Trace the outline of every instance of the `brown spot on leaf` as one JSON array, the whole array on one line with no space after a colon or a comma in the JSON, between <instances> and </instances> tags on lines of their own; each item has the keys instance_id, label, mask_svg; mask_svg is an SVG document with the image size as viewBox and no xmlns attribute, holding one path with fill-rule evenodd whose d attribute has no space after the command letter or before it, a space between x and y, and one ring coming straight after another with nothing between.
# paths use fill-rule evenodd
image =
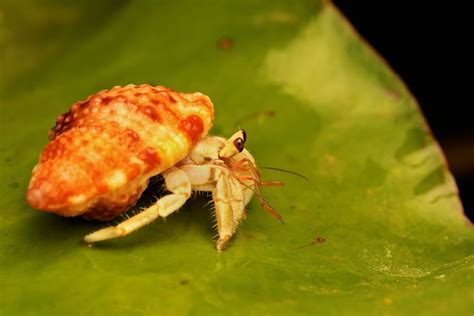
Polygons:
<instances>
[{"instance_id":1,"label":"brown spot on leaf","mask_svg":"<svg viewBox=\"0 0 474 316\"><path fill-rule=\"evenodd\" d=\"M386 92L387 95L393 99L397 101L401 98L401 96L400 92L390 89L387 89Z\"/></svg>"},{"instance_id":2,"label":"brown spot on leaf","mask_svg":"<svg viewBox=\"0 0 474 316\"><path fill-rule=\"evenodd\" d=\"M228 37L224 37L220 39L219 39L217 43L217 47L221 49L229 49L233 47L234 43L233 39L232 39Z\"/></svg>"},{"instance_id":3,"label":"brown spot on leaf","mask_svg":"<svg viewBox=\"0 0 474 316\"><path fill-rule=\"evenodd\" d=\"M318 236L312 243L314 244L318 244L323 243L325 242L325 238L323 237Z\"/></svg>"},{"instance_id":4,"label":"brown spot on leaf","mask_svg":"<svg viewBox=\"0 0 474 316\"><path fill-rule=\"evenodd\" d=\"M297 247L295 248L298 249L303 248L320 244L323 244L326 240L325 238L321 236L318 236L315 238L310 242L308 244Z\"/></svg>"}]
</instances>

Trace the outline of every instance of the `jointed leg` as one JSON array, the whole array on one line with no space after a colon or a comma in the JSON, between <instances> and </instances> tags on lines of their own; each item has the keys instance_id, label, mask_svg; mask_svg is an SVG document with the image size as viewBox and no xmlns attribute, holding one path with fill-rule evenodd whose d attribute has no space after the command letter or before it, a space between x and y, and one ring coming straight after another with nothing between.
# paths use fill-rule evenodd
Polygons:
<instances>
[{"instance_id":1,"label":"jointed leg","mask_svg":"<svg viewBox=\"0 0 474 316\"><path fill-rule=\"evenodd\" d=\"M240 183L234 178L230 176L223 175L228 182L229 189L229 193L227 197L229 199L233 212L234 224L238 225L244 216L245 210L244 198L243 189Z\"/></svg>"},{"instance_id":2,"label":"jointed leg","mask_svg":"<svg viewBox=\"0 0 474 316\"><path fill-rule=\"evenodd\" d=\"M114 227L110 227L102 229L85 236L84 240L89 243L125 236L134 231L152 222L160 216L165 217L182 207L191 194L191 184L185 172L178 169L172 169L164 175L166 187L172 194L167 195L158 200L154 205Z\"/></svg>"},{"instance_id":3,"label":"jointed leg","mask_svg":"<svg viewBox=\"0 0 474 316\"><path fill-rule=\"evenodd\" d=\"M217 250L222 250L226 248L228 242L234 234L237 225L234 221L234 214L231 202L229 198L230 192L230 183L222 176L218 178L215 189L213 191L213 198L215 206L215 211L217 224L218 234L218 239L216 244Z\"/></svg>"},{"instance_id":4,"label":"jointed leg","mask_svg":"<svg viewBox=\"0 0 474 316\"><path fill-rule=\"evenodd\" d=\"M195 189L206 191L212 191L214 200L218 234L218 238L216 246L218 250L223 250L237 229L240 222L245 216L245 205L250 199L251 195L242 193L243 188L240 184L230 173L229 169L224 167L212 165L199 166L193 165L185 165L180 168L187 173L193 187Z\"/></svg>"}]
</instances>

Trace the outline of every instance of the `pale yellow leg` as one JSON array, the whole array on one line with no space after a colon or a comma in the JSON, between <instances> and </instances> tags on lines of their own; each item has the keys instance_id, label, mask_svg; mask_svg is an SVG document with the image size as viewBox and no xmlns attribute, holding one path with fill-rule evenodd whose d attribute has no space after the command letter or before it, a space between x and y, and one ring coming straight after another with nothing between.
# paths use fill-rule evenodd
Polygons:
<instances>
[{"instance_id":1,"label":"pale yellow leg","mask_svg":"<svg viewBox=\"0 0 474 316\"><path fill-rule=\"evenodd\" d=\"M172 193L161 198L153 205L141 212L116 226L105 228L89 234L84 238L85 242L91 243L100 241L124 236L152 222L159 217L165 217L182 207L191 194L191 184L185 172L178 169L173 169L164 174L164 176L167 189Z\"/></svg>"},{"instance_id":2,"label":"pale yellow leg","mask_svg":"<svg viewBox=\"0 0 474 316\"><path fill-rule=\"evenodd\" d=\"M211 191L213 195L217 225L218 235L219 237L216 243L217 250L224 250L229 241L236 231L240 222L245 216L245 206L252 196L247 193L245 197L243 192L244 188L230 173L229 169L221 166L211 165L186 165L179 167L187 173L194 190Z\"/></svg>"},{"instance_id":3,"label":"pale yellow leg","mask_svg":"<svg viewBox=\"0 0 474 316\"><path fill-rule=\"evenodd\" d=\"M217 181L215 189L213 191L213 198L215 206L215 210L216 216L218 233L219 237L216 243L217 250L222 250L226 248L228 242L233 235L236 229L237 223L234 222L234 213L230 199L228 198L230 194L230 186L229 181L222 176L220 176Z\"/></svg>"}]
</instances>

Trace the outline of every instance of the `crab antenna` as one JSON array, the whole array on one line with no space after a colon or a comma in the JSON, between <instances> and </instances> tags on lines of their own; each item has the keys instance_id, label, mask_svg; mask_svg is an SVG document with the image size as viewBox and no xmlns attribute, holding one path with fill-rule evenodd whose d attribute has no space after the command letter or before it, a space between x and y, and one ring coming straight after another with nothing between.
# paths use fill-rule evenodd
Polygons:
<instances>
[{"instance_id":1,"label":"crab antenna","mask_svg":"<svg viewBox=\"0 0 474 316\"><path fill-rule=\"evenodd\" d=\"M261 186L283 186L284 184L283 182L274 180L270 180L266 181L263 181L258 184Z\"/></svg>"},{"instance_id":2,"label":"crab antenna","mask_svg":"<svg viewBox=\"0 0 474 316\"><path fill-rule=\"evenodd\" d=\"M244 180L253 181L259 185L260 186L283 186L284 184L283 182L275 180L261 181L253 177L249 176L239 176L235 177L238 178L240 180Z\"/></svg>"},{"instance_id":3,"label":"crab antenna","mask_svg":"<svg viewBox=\"0 0 474 316\"><path fill-rule=\"evenodd\" d=\"M268 166L262 167L261 166L258 168L263 169L272 170L281 172L291 174L297 176L306 180L309 180L309 178L305 176L304 175L297 172L280 168L272 167L266 167Z\"/></svg>"},{"instance_id":4,"label":"crab antenna","mask_svg":"<svg viewBox=\"0 0 474 316\"><path fill-rule=\"evenodd\" d=\"M251 190L256 194L263 209L265 210L277 219L283 224L285 224L281 215L265 200L258 185L257 185L255 189L241 181L242 180L237 179L240 183Z\"/></svg>"}]
</instances>

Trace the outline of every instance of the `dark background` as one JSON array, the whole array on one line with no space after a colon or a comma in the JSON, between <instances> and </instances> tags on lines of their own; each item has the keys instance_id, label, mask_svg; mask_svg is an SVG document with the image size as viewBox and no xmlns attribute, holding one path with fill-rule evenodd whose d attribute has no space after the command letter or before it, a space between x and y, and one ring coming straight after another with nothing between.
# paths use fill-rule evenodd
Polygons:
<instances>
[{"instance_id":1,"label":"dark background","mask_svg":"<svg viewBox=\"0 0 474 316\"><path fill-rule=\"evenodd\" d=\"M473 5L464 1L371 1L338 0L334 2L364 38L379 52L402 78L417 99L431 128L447 157L450 168L454 175L458 184L465 211L469 218L474 222L474 116L470 113L473 106L473 95L474 85L472 64L474 39L474 16Z\"/></svg>"}]
</instances>

